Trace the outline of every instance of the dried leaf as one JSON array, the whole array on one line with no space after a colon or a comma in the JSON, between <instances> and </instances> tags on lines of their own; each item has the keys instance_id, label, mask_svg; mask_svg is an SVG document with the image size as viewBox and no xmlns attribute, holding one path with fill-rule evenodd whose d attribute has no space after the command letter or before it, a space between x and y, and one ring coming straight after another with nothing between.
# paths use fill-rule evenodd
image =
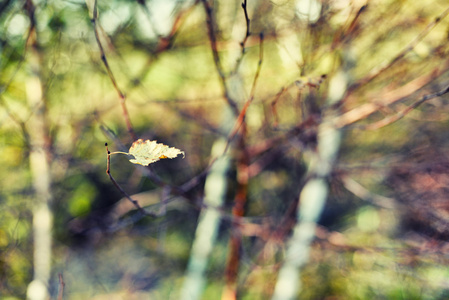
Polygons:
<instances>
[{"instance_id":1,"label":"dried leaf","mask_svg":"<svg viewBox=\"0 0 449 300\"><path fill-rule=\"evenodd\" d=\"M185 158L185 153L179 149L165 145L156 141L145 140L139 139L132 144L129 150L129 155L134 156L134 159L130 159L130 163L139 164L146 166L157 161L161 159L169 158L171 159L176 157L181 153Z\"/></svg>"}]
</instances>

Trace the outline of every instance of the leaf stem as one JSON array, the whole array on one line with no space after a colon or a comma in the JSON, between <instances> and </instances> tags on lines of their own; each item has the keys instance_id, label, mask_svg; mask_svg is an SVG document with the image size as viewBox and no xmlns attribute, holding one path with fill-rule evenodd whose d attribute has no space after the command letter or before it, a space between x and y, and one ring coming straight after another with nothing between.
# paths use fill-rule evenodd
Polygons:
<instances>
[{"instance_id":1,"label":"leaf stem","mask_svg":"<svg viewBox=\"0 0 449 300\"><path fill-rule=\"evenodd\" d=\"M109 155L116 154L124 154L129 156L132 155L126 152L118 151L114 151L116 152L110 152Z\"/></svg>"}]
</instances>

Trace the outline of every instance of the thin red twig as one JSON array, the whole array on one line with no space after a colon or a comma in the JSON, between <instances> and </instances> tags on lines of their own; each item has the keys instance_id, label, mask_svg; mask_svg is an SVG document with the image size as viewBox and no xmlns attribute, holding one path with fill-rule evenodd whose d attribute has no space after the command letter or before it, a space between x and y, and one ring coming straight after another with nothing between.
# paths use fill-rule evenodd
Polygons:
<instances>
[{"instance_id":1,"label":"thin red twig","mask_svg":"<svg viewBox=\"0 0 449 300\"><path fill-rule=\"evenodd\" d=\"M126 104L126 96L119 87L107 60L105 52L99 36L98 27L99 26L97 22L98 18L97 7L97 1L95 0L94 5L93 12L93 16L91 22L94 28L95 37L101 54L101 59L105 67L109 77L114 87L118 94L120 101L120 103L127 128L128 132L134 140L137 140L137 135L136 135L132 125Z\"/></svg>"},{"instance_id":2,"label":"thin red twig","mask_svg":"<svg viewBox=\"0 0 449 300\"><path fill-rule=\"evenodd\" d=\"M371 130L375 130L384 127L397 121L403 118L404 117L413 110L417 108L417 107L425 102L434 98L439 97L449 92L449 86L447 86L447 87L440 91L432 94L428 94L422 97L411 105L404 109L404 110L393 115L385 118L372 124L367 125L362 127L365 129Z\"/></svg>"},{"instance_id":3,"label":"thin red twig","mask_svg":"<svg viewBox=\"0 0 449 300\"><path fill-rule=\"evenodd\" d=\"M264 37L262 32L260 36L259 59L257 69L254 78L250 94L241 111L237 118L237 119L231 132L229 135L226 147L225 148L225 153L228 149L230 144L235 136L238 132L242 125L244 121L246 114L248 108L252 102L254 98L255 90L260 73L263 60L263 45Z\"/></svg>"},{"instance_id":4,"label":"thin red twig","mask_svg":"<svg viewBox=\"0 0 449 300\"><path fill-rule=\"evenodd\" d=\"M237 165L237 191L234 200L234 205L232 211L232 215L235 217L243 217L245 213L245 205L247 201L247 197L249 177L249 171L250 157L246 146L247 130L246 124L244 121L247 109L254 98L255 88L260 72L263 59L263 34L260 34L260 47L258 67L257 68L249 97L244 106L238 118L234 129L228 141L227 148L232 137L237 133L240 128L242 133L239 137L240 156ZM233 228L230 241L228 260L225 272L226 280L226 285L222 295L222 299L230 300L237 298L237 276L239 271L240 259L241 237L240 227L238 223L233 223Z\"/></svg>"},{"instance_id":5,"label":"thin red twig","mask_svg":"<svg viewBox=\"0 0 449 300\"><path fill-rule=\"evenodd\" d=\"M274 99L271 103L271 109L273 117L273 122L272 126L275 128L277 128L279 124L279 119L276 106L279 100L284 93L287 89L286 87L282 87L281 89L276 95Z\"/></svg>"},{"instance_id":6,"label":"thin red twig","mask_svg":"<svg viewBox=\"0 0 449 300\"><path fill-rule=\"evenodd\" d=\"M351 124L363 119L379 110L379 107L384 107L392 104L404 98L409 96L429 83L434 80L443 73L449 71L449 60L446 60L445 62L436 67L430 72L413 80L397 89L383 94L376 97L379 101L372 101L354 108L340 115L333 120L336 127L340 128ZM344 101L347 101L352 95L347 95Z\"/></svg>"},{"instance_id":7,"label":"thin red twig","mask_svg":"<svg viewBox=\"0 0 449 300\"><path fill-rule=\"evenodd\" d=\"M228 259L225 272L225 277L226 285L222 294L222 300L231 300L237 298L237 277L239 272L240 260L240 252L242 241L242 235L239 222L232 222L233 230L232 228L230 240ZM234 198L234 205L232 209L232 214L233 218L240 218L244 216L245 212L245 205L247 201L249 174L249 168L250 158L247 151L245 142L246 136L246 124L244 123L242 127L242 134L239 138L240 154L237 165L237 185L236 194Z\"/></svg>"},{"instance_id":8,"label":"thin red twig","mask_svg":"<svg viewBox=\"0 0 449 300\"><path fill-rule=\"evenodd\" d=\"M360 21L360 17L367 9L367 3L360 8L359 9L347 28L348 29L342 29L341 33L335 35L334 40L331 47L333 50L343 43L347 42L348 41L359 26Z\"/></svg>"}]
</instances>

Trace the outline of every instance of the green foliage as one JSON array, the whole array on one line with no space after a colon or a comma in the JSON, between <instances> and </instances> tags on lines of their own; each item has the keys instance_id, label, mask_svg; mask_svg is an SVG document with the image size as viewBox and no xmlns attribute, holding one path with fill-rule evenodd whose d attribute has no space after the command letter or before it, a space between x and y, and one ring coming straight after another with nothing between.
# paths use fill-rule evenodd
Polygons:
<instances>
[{"instance_id":1,"label":"green foliage","mask_svg":"<svg viewBox=\"0 0 449 300\"><path fill-rule=\"evenodd\" d=\"M82 216L88 214L91 210L91 202L95 197L97 191L95 187L84 181L80 186L77 186L73 193L71 198L68 202L68 211L73 217L77 217Z\"/></svg>"}]
</instances>

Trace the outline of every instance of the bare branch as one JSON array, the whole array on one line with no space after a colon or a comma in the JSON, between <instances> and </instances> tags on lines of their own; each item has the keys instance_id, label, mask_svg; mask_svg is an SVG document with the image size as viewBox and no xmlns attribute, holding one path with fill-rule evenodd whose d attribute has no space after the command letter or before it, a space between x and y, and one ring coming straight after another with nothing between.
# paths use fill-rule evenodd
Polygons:
<instances>
[{"instance_id":1,"label":"bare branch","mask_svg":"<svg viewBox=\"0 0 449 300\"><path fill-rule=\"evenodd\" d=\"M271 103L271 109L273 117L273 122L272 126L275 128L277 128L279 124L279 117L278 115L276 106L279 100L284 93L287 89L286 87L282 87L281 89L276 95L274 99Z\"/></svg>"},{"instance_id":2,"label":"bare branch","mask_svg":"<svg viewBox=\"0 0 449 300\"><path fill-rule=\"evenodd\" d=\"M244 12L246 23L246 29L247 27L246 33L244 39L241 44L242 49L242 53L244 51L244 47L247 40L251 33L250 32L250 19L248 15L247 6L247 2L248 1L244 0L242 4L242 7Z\"/></svg>"},{"instance_id":3,"label":"bare branch","mask_svg":"<svg viewBox=\"0 0 449 300\"><path fill-rule=\"evenodd\" d=\"M241 48L241 52L239 57L234 68L234 72L238 72L236 71L238 70L242 60L245 53L245 49L246 43L248 39L251 34L250 29L250 19L248 15L247 6L247 2L248 1L244 0L242 4L241 5L244 12L245 19L246 25L246 32L243 40L240 44Z\"/></svg>"},{"instance_id":4,"label":"bare branch","mask_svg":"<svg viewBox=\"0 0 449 300\"><path fill-rule=\"evenodd\" d=\"M341 176L340 179L347 190L352 193L356 196L363 200L370 202L380 207L386 208L390 209L395 208L395 202L393 198L385 197L386 196L377 195L371 192L360 184L348 176Z\"/></svg>"},{"instance_id":5,"label":"bare branch","mask_svg":"<svg viewBox=\"0 0 449 300\"><path fill-rule=\"evenodd\" d=\"M127 128L128 132L135 141L137 139L137 135L136 135L132 125L126 104L126 96L119 87L107 60L105 52L99 36L99 31L98 29L100 25L97 23L98 19L97 6L97 0L95 0L94 5L93 12L93 16L91 22L94 28L95 37L101 54L101 59L105 67L109 77L114 87L118 94L120 101L120 103Z\"/></svg>"},{"instance_id":6,"label":"bare branch","mask_svg":"<svg viewBox=\"0 0 449 300\"><path fill-rule=\"evenodd\" d=\"M437 97L439 97L449 92L449 86L447 86L447 87L440 91L435 93L426 95L424 96L420 99L412 104L402 111L394 115L385 118L372 124L367 125L362 127L365 129L371 130L375 130L384 127L397 121L401 119L407 115L409 113L420 105L427 101Z\"/></svg>"},{"instance_id":7,"label":"bare branch","mask_svg":"<svg viewBox=\"0 0 449 300\"><path fill-rule=\"evenodd\" d=\"M392 104L412 94L426 85L448 70L449 68L449 60L446 60L443 64L433 69L430 73L417 78L397 89L386 93L377 97L379 101L372 101L350 110L335 118L333 122L338 127L343 127L349 125L365 118L379 110L379 107L384 107ZM345 98L345 102L352 96L350 95Z\"/></svg>"},{"instance_id":8,"label":"bare branch","mask_svg":"<svg viewBox=\"0 0 449 300\"><path fill-rule=\"evenodd\" d=\"M355 82L349 88L349 92L360 86L362 86L370 82L382 73L387 70L399 61L409 52L414 49L417 44L443 19L449 14L449 6L445 11L435 18L435 20L427 25L425 29L400 52L389 62L374 69L365 77Z\"/></svg>"},{"instance_id":9,"label":"bare branch","mask_svg":"<svg viewBox=\"0 0 449 300\"><path fill-rule=\"evenodd\" d=\"M343 43L348 42L348 41L354 33L359 25L360 21L360 17L367 9L368 4L365 4L358 10L347 29L342 29L342 33L341 31L340 34L336 34L333 41L331 49L335 49L335 48Z\"/></svg>"},{"instance_id":10,"label":"bare branch","mask_svg":"<svg viewBox=\"0 0 449 300\"><path fill-rule=\"evenodd\" d=\"M233 111L234 114L238 116L239 112L237 105L230 95L227 87L226 80L226 76L224 72L218 52L217 43L215 32L213 24L212 9L210 5L207 0L201 0L206 14L206 21L209 39L214 60L215 65L220 78L221 83L223 90L224 96L229 105Z\"/></svg>"},{"instance_id":11,"label":"bare branch","mask_svg":"<svg viewBox=\"0 0 449 300\"><path fill-rule=\"evenodd\" d=\"M263 59L263 35L261 32L260 37L259 60L249 97L241 111L233 129L227 141L224 152L228 148L231 141L240 128L242 133L239 137L239 147L241 151L237 166L237 185L233 208L232 210L233 216L242 217L245 213L245 206L247 199L249 176L249 172L250 156L246 145L247 133L247 127L244 119L248 108L254 98L255 89L260 72ZM240 261L241 233L238 224L233 223L233 228L230 240L228 260L225 271L226 283L222 295L222 299L236 299L237 292L236 289L236 284Z\"/></svg>"},{"instance_id":12,"label":"bare branch","mask_svg":"<svg viewBox=\"0 0 449 300\"><path fill-rule=\"evenodd\" d=\"M225 148L225 152L226 152L231 142L239 130L242 125L243 122L246 115L247 110L249 106L252 102L254 98L255 89L256 87L257 81L259 77L262 64L263 60L263 45L264 37L262 32L260 35L259 58L257 69L254 78L250 94L241 111L228 138L227 144Z\"/></svg>"}]
</instances>

